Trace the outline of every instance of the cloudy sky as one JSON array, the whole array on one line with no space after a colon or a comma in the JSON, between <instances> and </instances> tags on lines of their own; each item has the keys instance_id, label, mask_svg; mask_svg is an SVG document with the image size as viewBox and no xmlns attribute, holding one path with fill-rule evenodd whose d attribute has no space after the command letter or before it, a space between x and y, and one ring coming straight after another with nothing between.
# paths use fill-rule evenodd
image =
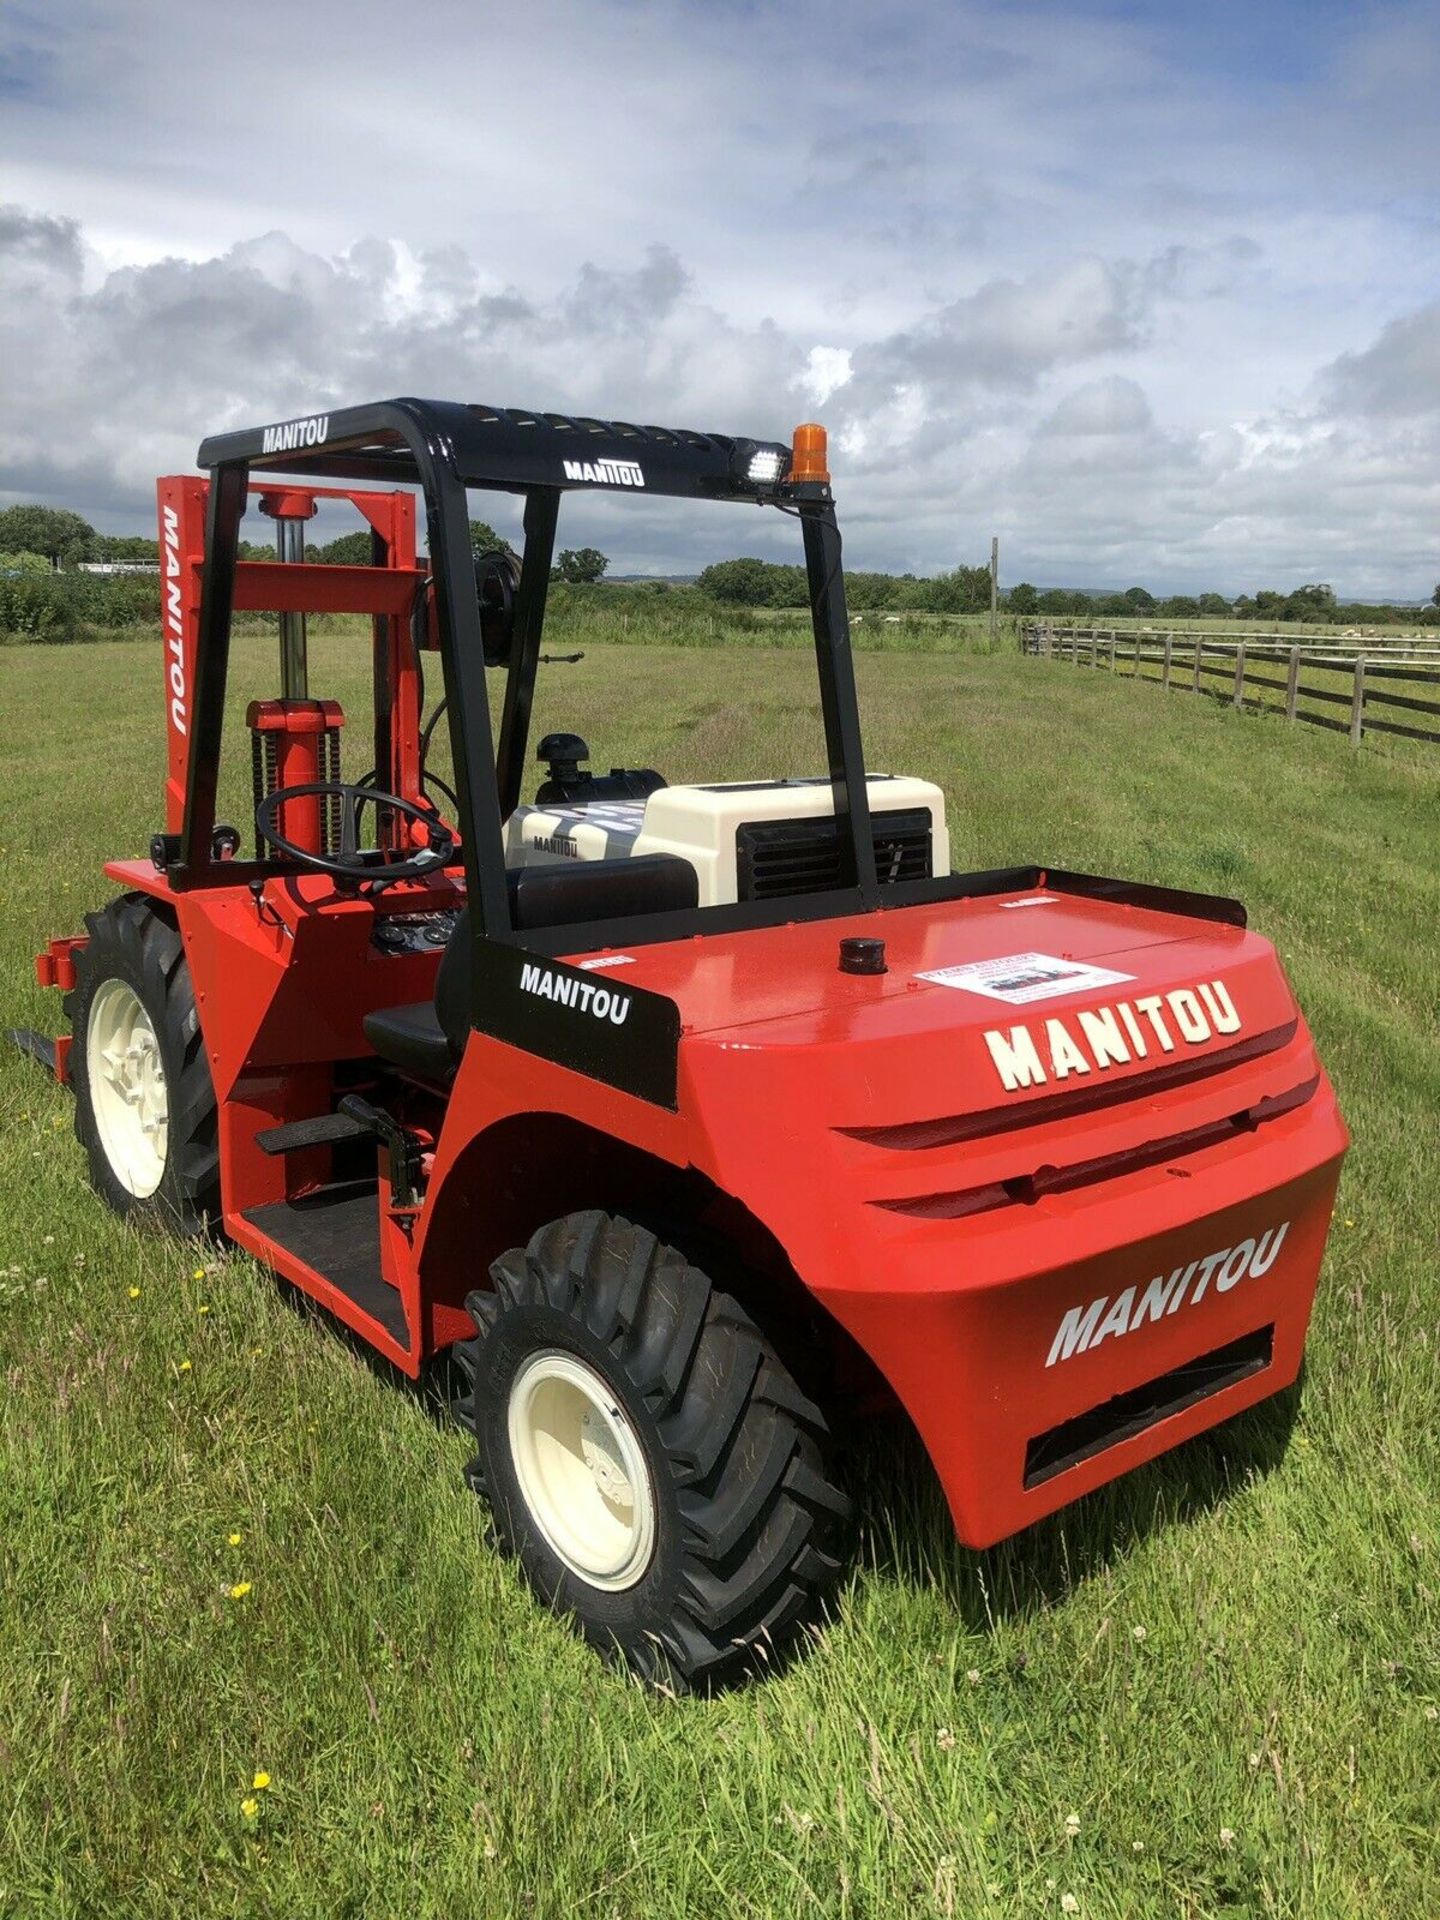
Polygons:
<instances>
[{"instance_id":1,"label":"cloudy sky","mask_svg":"<svg viewBox=\"0 0 1440 1920\"><path fill-rule=\"evenodd\" d=\"M511 0L304 0L6 0L0 12L0 495L74 506L106 530L147 530L154 474L188 467L202 433L407 391L781 437L802 417L826 421L851 564L927 570L981 558L997 532L1009 580L1237 590L1324 578L1343 592L1429 593L1440 573L1440 8L1326 0L890 0ZM675 517L628 498L568 523L628 568L679 571L727 553L787 551L790 526L750 510Z\"/></svg>"}]
</instances>

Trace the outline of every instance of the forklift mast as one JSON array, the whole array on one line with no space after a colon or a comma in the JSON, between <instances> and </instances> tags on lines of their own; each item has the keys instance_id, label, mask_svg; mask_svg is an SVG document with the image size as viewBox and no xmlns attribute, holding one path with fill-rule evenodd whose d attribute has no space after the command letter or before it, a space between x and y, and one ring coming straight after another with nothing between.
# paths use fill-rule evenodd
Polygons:
<instances>
[{"instance_id":1,"label":"forklift mast","mask_svg":"<svg viewBox=\"0 0 1440 1920\"><path fill-rule=\"evenodd\" d=\"M309 697L307 612L357 613L371 617L374 693L372 766L383 789L420 800L420 669L415 646L434 642L412 617L429 575L416 561L416 500L410 492L250 482L246 492L276 527L276 559L235 561L232 611L279 614L278 699L252 702L246 716L252 739L255 805L275 789L337 779L342 713L336 703ZM156 482L161 561L167 748L165 834L177 854L197 758L208 754L212 768L220 746L214 723L197 728L196 689L211 482L196 475L171 475ZM305 559L304 527L323 501L349 503L371 528L372 558L370 565L330 565ZM283 811L287 838L322 852L334 824L321 817L321 802L291 801ZM398 816L385 829L403 837L414 829Z\"/></svg>"}]
</instances>

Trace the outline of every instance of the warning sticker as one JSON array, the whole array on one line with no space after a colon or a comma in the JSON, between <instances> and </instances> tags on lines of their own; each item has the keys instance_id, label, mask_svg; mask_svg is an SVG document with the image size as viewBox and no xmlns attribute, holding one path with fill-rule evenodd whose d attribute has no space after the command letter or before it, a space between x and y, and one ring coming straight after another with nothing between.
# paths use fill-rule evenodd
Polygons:
<instances>
[{"instance_id":1,"label":"warning sticker","mask_svg":"<svg viewBox=\"0 0 1440 1920\"><path fill-rule=\"evenodd\" d=\"M1024 953L920 973L917 978L942 986L964 990L1015 1006L1128 982L1137 976L1039 953Z\"/></svg>"}]
</instances>

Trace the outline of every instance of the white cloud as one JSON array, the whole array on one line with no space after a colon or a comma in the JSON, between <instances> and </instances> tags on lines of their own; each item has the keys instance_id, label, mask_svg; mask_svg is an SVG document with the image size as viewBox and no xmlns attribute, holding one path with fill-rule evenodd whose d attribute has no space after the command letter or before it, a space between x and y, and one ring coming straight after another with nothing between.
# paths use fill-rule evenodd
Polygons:
<instances>
[{"instance_id":1,"label":"white cloud","mask_svg":"<svg viewBox=\"0 0 1440 1920\"><path fill-rule=\"evenodd\" d=\"M852 357L849 349L816 344L809 350L804 368L795 384L813 406L823 406L832 394L849 382L852 376Z\"/></svg>"},{"instance_id":2,"label":"white cloud","mask_svg":"<svg viewBox=\"0 0 1440 1920\"><path fill-rule=\"evenodd\" d=\"M1440 411L1440 301L1388 323L1378 340L1364 352L1343 354L1328 372L1328 392L1338 410L1353 415L1401 419Z\"/></svg>"},{"instance_id":3,"label":"white cloud","mask_svg":"<svg viewBox=\"0 0 1440 1920\"><path fill-rule=\"evenodd\" d=\"M1055 437L1132 435L1146 432L1152 424L1151 408L1143 391L1135 381L1120 375L1109 375L1087 383L1065 395L1050 415L1040 424L1039 435Z\"/></svg>"}]
</instances>

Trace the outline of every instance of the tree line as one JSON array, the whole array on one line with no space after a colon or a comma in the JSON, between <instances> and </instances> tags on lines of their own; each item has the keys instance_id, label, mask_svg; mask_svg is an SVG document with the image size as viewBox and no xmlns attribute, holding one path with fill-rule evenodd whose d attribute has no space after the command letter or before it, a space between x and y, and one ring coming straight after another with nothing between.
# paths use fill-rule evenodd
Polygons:
<instances>
[{"instance_id":1,"label":"tree line","mask_svg":"<svg viewBox=\"0 0 1440 1920\"><path fill-rule=\"evenodd\" d=\"M1140 586L1107 595L1060 589L1039 590L1028 583L1020 583L1003 596L1008 611L1024 616L1061 616L1084 621L1113 616L1153 615L1160 618L1252 620L1264 626L1285 623L1351 624L1396 621L1412 622L1440 619L1440 584L1436 587L1429 603L1421 607L1339 600L1330 584L1309 583L1284 593L1268 588L1230 598L1217 592L1157 597Z\"/></svg>"},{"instance_id":2,"label":"tree line","mask_svg":"<svg viewBox=\"0 0 1440 1920\"><path fill-rule=\"evenodd\" d=\"M1329 584L1310 583L1286 592L1265 589L1231 598L1216 592L1158 597L1139 585L1114 594L1075 589L1042 589L1024 581L1000 592L1005 611L1020 616L1056 616L1085 620L1116 616L1153 615L1161 618L1251 620L1267 625L1278 622L1341 623L1440 620L1440 583L1425 608L1339 600ZM980 566L961 566L934 576L846 571L846 592L851 609L858 612L887 609L909 612L977 613L989 610L990 569ZM714 563L699 574L696 585L714 600L759 608L796 608L808 605L807 579L804 568L747 557Z\"/></svg>"},{"instance_id":3,"label":"tree line","mask_svg":"<svg viewBox=\"0 0 1440 1920\"><path fill-rule=\"evenodd\" d=\"M892 607L906 611L964 613L989 609L989 568L961 566L935 576L899 575L848 569L845 576L847 601L853 611L869 611ZM713 600L752 607L789 608L809 605L807 574L803 566L769 562L750 556L707 565L697 577L696 586Z\"/></svg>"},{"instance_id":4,"label":"tree line","mask_svg":"<svg viewBox=\"0 0 1440 1920\"><path fill-rule=\"evenodd\" d=\"M159 563L158 540L142 536L101 535L77 513L36 504L22 504L0 511L0 562L9 573L37 571L36 562L43 562L47 570L72 570L88 563L155 565ZM370 531L358 530L307 548L306 559L323 564L368 565L373 554ZM590 584L601 580L608 567L608 557L593 547L561 550L552 569L552 579L573 584ZM514 550L487 522L470 521L472 551L477 553ZM239 558L249 560L274 559L274 543L243 540L238 543Z\"/></svg>"},{"instance_id":5,"label":"tree line","mask_svg":"<svg viewBox=\"0 0 1440 1920\"><path fill-rule=\"evenodd\" d=\"M1343 624L1440 619L1440 583L1424 609L1339 600L1329 584L1309 583L1284 592L1265 588L1232 598L1216 592L1160 597L1137 585L1116 593L1038 587L1024 581L1002 591L1001 602L1009 614L1089 620L1136 615L1180 619L1241 619L1268 625L1292 622ZM158 565L158 543L149 537L101 535L76 512L23 503L0 511L0 570L8 576L58 569L71 571L86 562ZM989 609L989 567L963 565L931 576L855 570L846 574L847 597L853 611L979 613ZM708 565L697 577L697 588L712 601L753 608L801 608L809 604L805 568L742 556ZM553 580L577 586L601 582L610 562L597 548L562 549L552 569ZM362 565L371 559L371 534L360 529L308 548L307 558L320 563ZM473 552L512 551L510 544L485 521L470 522ZM273 559L274 542L240 542L241 558Z\"/></svg>"}]
</instances>

